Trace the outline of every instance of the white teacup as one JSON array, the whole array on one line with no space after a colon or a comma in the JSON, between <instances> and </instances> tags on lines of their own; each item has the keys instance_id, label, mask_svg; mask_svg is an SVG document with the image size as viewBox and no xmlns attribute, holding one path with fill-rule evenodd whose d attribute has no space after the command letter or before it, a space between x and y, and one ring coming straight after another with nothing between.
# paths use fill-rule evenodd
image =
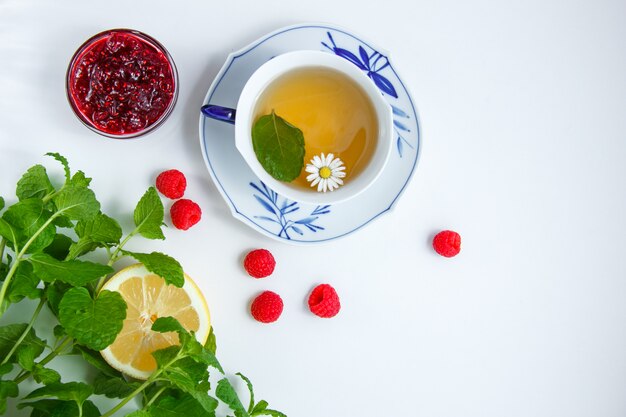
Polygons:
<instances>
[{"instance_id":1,"label":"white teacup","mask_svg":"<svg viewBox=\"0 0 626 417\"><path fill-rule=\"evenodd\" d=\"M320 205L337 203L354 197L367 189L378 177L387 163L392 147L393 120L392 110L372 80L360 69L345 59L329 53L317 51L296 51L280 55L265 63L254 72L245 85L239 98L236 110L210 104L202 107L202 113L209 117L235 125L235 135L236 147L256 176L272 189L281 195L295 201ZM254 111L257 100L264 90L276 79L294 70L313 67L330 69L337 71L353 80L367 96L371 102L377 119L378 133L375 148L367 166L357 175L347 180L344 185L331 192L317 192L317 188L313 187L308 190L285 182L278 181L265 171L254 152L251 133L255 116ZM310 161L304 160L305 165Z\"/></svg>"}]
</instances>

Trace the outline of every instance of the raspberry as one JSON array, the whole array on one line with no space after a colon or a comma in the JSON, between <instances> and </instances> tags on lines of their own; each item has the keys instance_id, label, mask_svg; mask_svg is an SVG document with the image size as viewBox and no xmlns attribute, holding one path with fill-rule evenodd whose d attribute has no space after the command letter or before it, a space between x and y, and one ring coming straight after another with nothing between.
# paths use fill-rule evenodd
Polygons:
<instances>
[{"instance_id":1,"label":"raspberry","mask_svg":"<svg viewBox=\"0 0 626 417\"><path fill-rule=\"evenodd\" d=\"M252 251L247 254L244 260L244 267L250 276L257 278L263 278L272 274L276 264L274 257L267 249L258 249Z\"/></svg>"},{"instance_id":2,"label":"raspberry","mask_svg":"<svg viewBox=\"0 0 626 417\"><path fill-rule=\"evenodd\" d=\"M445 230L440 232L434 237L433 242L433 247L438 254L445 257L453 257L457 255L460 251L461 239L460 235L456 232L449 230Z\"/></svg>"},{"instance_id":3,"label":"raspberry","mask_svg":"<svg viewBox=\"0 0 626 417\"><path fill-rule=\"evenodd\" d=\"M309 297L308 302L309 308L312 313L323 318L329 318L333 317L339 313L341 307L339 298L334 288L328 284L321 284L314 288Z\"/></svg>"},{"instance_id":4,"label":"raspberry","mask_svg":"<svg viewBox=\"0 0 626 417\"><path fill-rule=\"evenodd\" d=\"M183 173L177 170L174 169L165 171L158 175L156 182L157 189L165 196L171 199L177 199L183 197L187 184L186 179Z\"/></svg>"},{"instance_id":5,"label":"raspberry","mask_svg":"<svg viewBox=\"0 0 626 417\"><path fill-rule=\"evenodd\" d=\"M252 303L250 308L252 316L258 321L264 323L268 323L275 322L280 316L283 310L283 302L280 296L272 291L265 291L257 296Z\"/></svg>"},{"instance_id":6,"label":"raspberry","mask_svg":"<svg viewBox=\"0 0 626 417\"><path fill-rule=\"evenodd\" d=\"M200 207L193 201L186 199L180 199L173 204L170 210L171 219L173 224L177 229L186 230L188 229L200 221L202 213Z\"/></svg>"}]
</instances>

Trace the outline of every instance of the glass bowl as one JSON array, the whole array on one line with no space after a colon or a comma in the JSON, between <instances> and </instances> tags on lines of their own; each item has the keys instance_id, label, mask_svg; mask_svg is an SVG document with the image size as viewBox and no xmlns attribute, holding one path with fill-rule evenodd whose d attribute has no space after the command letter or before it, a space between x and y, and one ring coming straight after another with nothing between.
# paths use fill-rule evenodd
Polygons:
<instances>
[{"instance_id":1,"label":"glass bowl","mask_svg":"<svg viewBox=\"0 0 626 417\"><path fill-rule=\"evenodd\" d=\"M153 131L163 123L171 113L177 101L179 86L177 70L173 60L166 48L153 38L136 30L126 29L112 29L96 34L80 46L73 56L68 67L66 78L66 87L67 97L72 109L80 121L94 132L110 138L123 139L139 137Z\"/></svg>"}]
</instances>

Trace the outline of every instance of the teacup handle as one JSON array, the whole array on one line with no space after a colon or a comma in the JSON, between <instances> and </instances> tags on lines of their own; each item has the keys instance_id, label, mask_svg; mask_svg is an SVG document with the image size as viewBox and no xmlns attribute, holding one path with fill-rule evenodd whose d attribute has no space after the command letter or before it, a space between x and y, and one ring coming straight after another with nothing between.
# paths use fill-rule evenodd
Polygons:
<instances>
[{"instance_id":1,"label":"teacup handle","mask_svg":"<svg viewBox=\"0 0 626 417\"><path fill-rule=\"evenodd\" d=\"M216 105L212 105L208 104L201 107L201 112L206 116L213 119L225 122L231 124L235 124L236 110L231 108L224 107Z\"/></svg>"}]
</instances>

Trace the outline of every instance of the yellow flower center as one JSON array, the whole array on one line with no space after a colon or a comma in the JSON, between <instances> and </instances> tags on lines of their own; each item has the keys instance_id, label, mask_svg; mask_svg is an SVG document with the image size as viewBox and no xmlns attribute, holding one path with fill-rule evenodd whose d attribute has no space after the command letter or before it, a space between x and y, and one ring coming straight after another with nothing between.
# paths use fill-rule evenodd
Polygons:
<instances>
[{"instance_id":1,"label":"yellow flower center","mask_svg":"<svg viewBox=\"0 0 626 417\"><path fill-rule=\"evenodd\" d=\"M319 176L324 179L326 179L330 177L332 173L330 168L326 166L323 167L319 169Z\"/></svg>"}]
</instances>

